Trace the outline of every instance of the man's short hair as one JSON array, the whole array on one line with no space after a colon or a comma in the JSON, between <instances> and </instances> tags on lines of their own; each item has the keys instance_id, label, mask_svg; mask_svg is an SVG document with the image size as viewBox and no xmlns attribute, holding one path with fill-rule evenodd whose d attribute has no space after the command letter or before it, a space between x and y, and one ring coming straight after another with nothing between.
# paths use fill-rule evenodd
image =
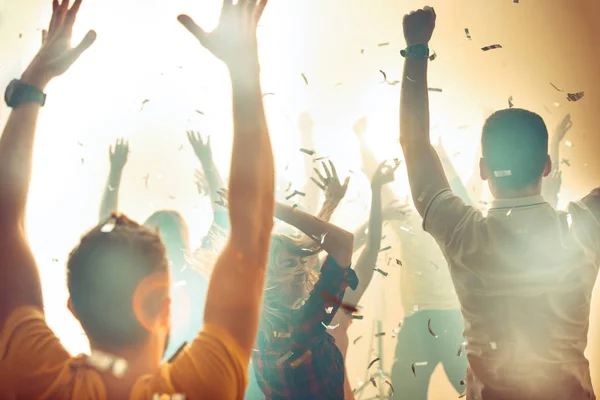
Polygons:
<instances>
[{"instance_id":1,"label":"man's short hair","mask_svg":"<svg viewBox=\"0 0 600 400\"><path fill-rule=\"evenodd\" d=\"M519 190L536 185L543 175L548 153L548 130L542 118L538 114L522 109L512 108L495 112L485 122L482 134L482 149L484 161L489 169L490 179L501 189Z\"/></svg>"},{"instance_id":2,"label":"man's short hair","mask_svg":"<svg viewBox=\"0 0 600 400\"><path fill-rule=\"evenodd\" d=\"M149 333L136 316L133 302L134 294L142 281L157 273L168 273L168 262L165 248L157 232L135 222L122 215L113 214L108 220L102 222L82 237L81 241L70 254L67 264L67 282L73 309L89 339L95 343L113 348L126 348L143 344Z\"/></svg>"}]
</instances>

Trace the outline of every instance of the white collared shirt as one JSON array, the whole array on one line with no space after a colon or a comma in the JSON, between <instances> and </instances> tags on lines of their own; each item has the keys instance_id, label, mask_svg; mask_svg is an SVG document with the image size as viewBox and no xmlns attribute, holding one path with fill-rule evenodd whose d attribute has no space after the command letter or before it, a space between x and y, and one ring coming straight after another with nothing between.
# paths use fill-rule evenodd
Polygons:
<instances>
[{"instance_id":1,"label":"white collared shirt","mask_svg":"<svg viewBox=\"0 0 600 400\"><path fill-rule=\"evenodd\" d=\"M485 399L485 388L510 399L517 389L516 398L545 399L544 389L555 399L569 398L575 393L582 398L593 398L588 362L584 355L587 339L591 296L600 263L600 218L588 206L598 210L600 195L598 190L583 201L569 204L567 212L556 211L541 196L513 199L494 200L487 216L465 203L448 189L434 197L426 211L423 226L437 241L448 262L465 321L465 335L469 365L467 377L467 400Z\"/></svg>"}]
</instances>

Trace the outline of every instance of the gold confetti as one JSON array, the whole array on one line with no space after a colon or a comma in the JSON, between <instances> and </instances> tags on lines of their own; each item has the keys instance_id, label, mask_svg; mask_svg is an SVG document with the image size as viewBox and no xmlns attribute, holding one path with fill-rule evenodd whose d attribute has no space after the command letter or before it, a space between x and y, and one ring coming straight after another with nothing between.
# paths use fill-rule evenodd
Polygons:
<instances>
[{"instance_id":1,"label":"gold confetti","mask_svg":"<svg viewBox=\"0 0 600 400\"><path fill-rule=\"evenodd\" d=\"M429 319L428 322L428 330L431 335L436 338L438 338L438 337L433 331L431 327L431 319Z\"/></svg>"},{"instance_id":2,"label":"gold confetti","mask_svg":"<svg viewBox=\"0 0 600 400\"><path fill-rule=\"evenodd\" d=\"M308 86L309 82L308 84L308 80L305 74L303 72L301 75L306 85Z\"/></svg>"},{"instance_id":3,"label":"gold confetti","mask_svg":"<svg viewBox=\"0 0 600 400\"><path fill-rule=\"evenodd\" d=\"M370 362L367 368L368 369L370 369L373 365L374 364L381 359L378 357L376 358Z\"/></svg>"}]
</instances>

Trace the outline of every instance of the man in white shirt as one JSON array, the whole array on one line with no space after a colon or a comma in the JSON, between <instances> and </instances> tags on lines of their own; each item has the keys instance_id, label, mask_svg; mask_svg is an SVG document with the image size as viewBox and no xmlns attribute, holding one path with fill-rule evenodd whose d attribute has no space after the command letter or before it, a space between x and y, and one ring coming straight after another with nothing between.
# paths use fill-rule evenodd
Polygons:
<instances>
[{"instance_id":1,"label":"man in white shirt","mask_svg":"<svg viewBox=\"0 0 600 400\"><path fill-rule=\"evenodd\" d=\"M588 362L584 355L587 339L591 295L600 262L600 189L595 190L581 201L570 204L567 212L558 212L540 196L542 179L552 171L548 151L548 131L541 117L527 110L511 109L496 112L485 123L482 135L481 179L488 180L494 199L487 218L453 194L439 159L429 139L429 111L427 81L428 45L434 29L436 16L433 9L426 7L404 17L404 33L407 44L400 111L401 123L400 141L404 152L415 206L424 219L424 229L436 239L447 260L463 313L469 365L466 382L468 400L499 400L594 399Z\"/></svg>"}]
</instances>

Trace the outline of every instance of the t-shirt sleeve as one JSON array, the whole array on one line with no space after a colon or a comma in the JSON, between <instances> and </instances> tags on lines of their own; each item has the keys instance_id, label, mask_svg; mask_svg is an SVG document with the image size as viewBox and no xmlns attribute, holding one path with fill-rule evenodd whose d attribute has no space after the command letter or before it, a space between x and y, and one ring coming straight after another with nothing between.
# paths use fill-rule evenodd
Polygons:
<instances>
[{"instance_id":1,"label":"t-shirt sleeve","mask_svg":"<svg viewBox=\"0 0 600 400\"><path fill-rule=\"evenodd\" d=\"M248 358L235 340L225 329L213 324L205 324L200 333L192 343L184 348L170 363L163 364L158 375L138 381L131 397L136 400L150 399L156 394L179 394L184 395L186 399L210 400L214 399L225 400L243 400L248 378Z\"/></svg>"},{"instance_id":2,"label":"t-shirt sleeve","mask_svg":"<svg viewBox=\"0 0 600 400\"><path fill-rule=\"evenodd\" d=\"M478 212L472 206L466 205L464 201L450 190L446 189L434 196L427 208L423 220L423 229L434 237L444 252L455 251L461 247L464 240L471 236L466 234L471 225L469 223Z\"/></svg>"},{"instance_id":3,"label":"t-shirt sleeve","mask_svg":"<svg viewBox=\"0 0 600 400\"><path fill-rule=\"evenodd\" d=\"M43 313L40 309L30 306L24 306L15 310L5 322L0 331L0 362L3 366L0 382L4 393L13 392L16 398L39 399L49 398L55 387L67 378L68 368L65 368L71 359L70 355L62 345L59 340L48 326Z\"/></svg>"}]
</instances>

